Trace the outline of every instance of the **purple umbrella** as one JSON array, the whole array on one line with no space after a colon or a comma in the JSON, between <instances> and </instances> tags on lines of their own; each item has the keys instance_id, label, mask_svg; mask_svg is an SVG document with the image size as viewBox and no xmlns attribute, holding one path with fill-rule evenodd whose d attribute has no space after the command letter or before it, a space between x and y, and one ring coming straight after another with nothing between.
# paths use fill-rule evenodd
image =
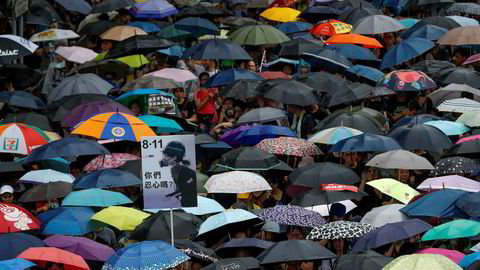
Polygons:
<instances>
[{"instance_id":1,"label":"purple umbrella","mask_svg":"<svg viewBox=\"0 0 480 270\"><path fill-rule=\"evenodd\" d=\"M282 225L291 225L296 226L307 227L311 228L320 226L326 224L325 219L318 213L314 211L309 210L302 207L290 205L284 206L276 206L272 208L267 208L262 211L257 215L263 220L275 222Z\"/></svg>"},{"instance_id":2,"label":"purple umbrella","mask_svg":"<svg viewBox=\"0 0 480 270\"><path fill-rule=\"evenodd\" d=\"M44 242L47 246L59 248L73 253L78 255L87 260L100 261L104 262L113 254L116 252L111 248L107 246L94 241L84 237L79 237L60 235L54 235L45 239Z\"/></svg>"},{"instance_id":3,"label":"purple umbrella","mask_svg":"<svg viewBox=\"0 0 480 270\"><path fill-rule=\"evenodd\" d=\"M234 129L228 131L223 134L219 139L219 140L224 142L228 144L233 147L237 147L240 146L239 141L238 143L235 139L240 133L249 129L250 129L251 126L247 125L242 125Z\"/></svg>"},{"instance_id":4,"label":"purple umbrella","mask_svg":"<svg viewBox=\"0 0 480 270\"><path fill-rule=\"evenodd\" d=\"M82 121L86 120L90 118L95 115L103 113L112 112L120 112L132 115L136 115L132 111L123 105L112 100L103 100L99 101L94 101L82 104L74 108L66 117L61 123L63 127L73 127Z\"/></svg>"}]
</instances>

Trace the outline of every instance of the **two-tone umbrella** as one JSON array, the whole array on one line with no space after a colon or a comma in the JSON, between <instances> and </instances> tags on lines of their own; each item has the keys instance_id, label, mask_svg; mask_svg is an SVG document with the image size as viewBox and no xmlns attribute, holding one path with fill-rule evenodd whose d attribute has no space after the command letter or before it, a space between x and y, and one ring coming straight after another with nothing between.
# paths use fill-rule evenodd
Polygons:
<instances>
[{"instance_id":1,"label":"two-tone umbrella","mask_svg":"<svg viewBox=\"0 0 480 270\"><path fill-rule=\"evenodd\" d=\"M13 35L0 35L0 64L8 63L27 55L32 54L38 47L37 45L21 37Z\"/></svg>"},{"instance_id":2,"label":"two-tone umbrella","mask_svg":"<svg viewBox=\"0 0 480 270\"><path fill-rule=\"evenodd\" d=\"M408 70L397 70L389 73L385 75L382 79L377 82L377 86L382 86L395 91L419 91L436 88L437 86L433 80L428 76L422 72L418 71Z\"/></svg>"}]
</instances>

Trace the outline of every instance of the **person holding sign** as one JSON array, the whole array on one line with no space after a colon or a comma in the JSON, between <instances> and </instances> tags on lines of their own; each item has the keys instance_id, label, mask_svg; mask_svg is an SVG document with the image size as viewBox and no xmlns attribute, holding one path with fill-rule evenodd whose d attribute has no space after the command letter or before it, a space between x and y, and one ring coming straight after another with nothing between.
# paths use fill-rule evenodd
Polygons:
<instances>
[{"instance_id":1,"label":"person holding sign","mask_svg":"<svg viewBox=\"0 0 480 270\"><path fill-rule=\"evenodd\" d=\"M170 141L163 151L163 157L160 163L160 167L171 166L171 173L176 186L175 191L165 196L168 197L176 197L180 202L182 207L192 207L196 206L196 172L188 167L190 161L184 160L186 148L181 142L175 141Z\"/></svg>"}]
</instances>

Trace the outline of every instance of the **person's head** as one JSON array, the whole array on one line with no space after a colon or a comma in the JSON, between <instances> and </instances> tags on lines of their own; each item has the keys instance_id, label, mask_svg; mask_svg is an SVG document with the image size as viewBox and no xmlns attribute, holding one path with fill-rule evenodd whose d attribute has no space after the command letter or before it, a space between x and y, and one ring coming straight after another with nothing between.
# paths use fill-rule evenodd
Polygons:
<instances>
[{"instance_id":1,"label":"person's head","mask_svg":"<svg viewBox=\"0 0 480 270\"><path fill-rule=\"evenodd\" d=\"M300 60L299 69L299 73L302 74L308 74L310 71L310 64L303 60Z\"/></svg>"},{"instance_id":2,"label":"person's head","mask_svg":"<svg viewBox=\"0 0 480 270\"><path fill-rule=\"evenodd\" d=\"M366 172L366 177L367 181L372 180L378 179L378 170L374 167L367 167Z\"/></svg>"},{"instance_id":3,"label":"person's head","mask_svg":"<svg viewBox=\"0 0 480 270\"><path fill-rule=\"evenodd\" d=\"M303 240L304 238L303 232L302 232L301 228L300 228L296 226L290 226L288 227L287 228L287 236L288 240Z\"/></svg>"},{"instance_id":4,"label":"person's head","mask_svg":"<svg viewBox=\"0 0 480 270\"><path fill-rule=\"evenodd\" d=\"M293 69L291 65L285 65L282 71L287 75L292 75L293 71Z\"/></svg>"},{"instance_id":5,"label":"person's head","mask_svg":"<svg viewBox=\"0 0 480 270\"><path fill-rule=\"evenodd\" d=\"M122 9L118 10L118 17L121 24L126 24L130 23L132 19L132 15L130 13L127 9Z\"/></svg>"},{"instance_id":6,"label":"person's head","mask_svg":"<svg viewBox=\"0 0 480 270\"><path fill-rule=\"evenodd\" d=\"M223 102L223 103L222 107L226 110L227 109L233 108L234 102L232 98L226 98Z\"/></svg>"},{"instance_id":7,"label":"person's head","mask_svg":"<svg viewBox=\"0 0 480 270\"><path fill-rule=\"evenodd\" d=\"M396 42L396 38L394 34L395 33L388 32L390 33L384 33L383 36L386 46L386 48L390 48L394 46Z\"/></svg>"},{"instance_id":8,"label":"person's head","mask_svg":"<svg viewBox=\"0 0 480 270\"><path fill-rule=\"evenodd\" d=\"M207 81L208 81L210 77L209 73L205 72L203 72L199 74L199 82L201 86L204 86Z\"/></svg>"},{"instance_id":9,"label":"person's head","mask_svg":"<svg viewBox=\"0 0 480 270\"><path fill-rule=\"evenodd\" d=\"M141 109L140 104L136 101L134 101L130 103L129 108L135 115L141 114Z\"/></svg>"},{"instance_id":10,"label":"person's head","mask_svg":"<svg viewBox=\"0 0 480 270\"><path fill-rule=\"evenodd\" d=\"M410 176L410 171L407 169L397 169L397 180L403 183L408 183Z\"/></svg>"},{"instance_id":11,"label":"person's head","mask_svg":"<svg viewBox=\"0 0 480 270\"><path fill-rule=\"evenodd\" d=\"M234 108L229 108L225 110L225 116L227 119L228 120L234 120L236 117L236 112Z\"/></svg>"},{"instance_id":12,"label":"person's head","mask_svg":"<svg viewBox=\"0 0 480 270\"><path fill-rule=\"evenodd\" d=\"M340 203L333 203L330 208L329 215L330 221L334 221L343 220L345 216L346 212L346 206Z\"/></svg>"},{"instance_id":13,"label":"person's head","mask_svg":"<svg viewBox=\"0 0 480 270\"><path fill-rule=\"evenodd\" d=\"M346 152L342 155L345 165L351 168L352 168L356 167L357 163L357 153L355 152Z\"/></svg>"},{"instance_id":14,"label":"person's head","mask_svg":"<svg viewBox=\"0 0 480 270\"><path fill-rule=\"evenodd\" d=\"M180 142L176 141L171 141L173 142L168 143L164 150L163 151L163 156L162 161L161 161L163 165L174 166L178 163L182 162L185 156L185 154L186 150L184 145Z\"/></svg>"},{"instance_id":15,"label":"person's head","mask_svg":"<svg viewBox=\"0 0 480 270\"><path fill-rule=\"evenodd\" d=\"M460 47L456 49L455 50L453 54L452 61L455 65L459 66L463 64L466 60L468 58L469 52L468 54L468 49L461 47Z\"/></svg>"},{"instance_id":16,"label":"person's head","mask_svg":"<svg viewBox=\"0 0 480 270\"><path fill-rule=\"evenodd\" d=\"M100 45L102 53L103 52L104 52L108 51L113 48L113 42L109 40L102 40Z\"/></svg>"},{"instance_id":17,"label":"person's head","mask_svg":"<svg viewBox=\"0 0 480 270\"><path fill-rule=\"evenodd\" d=\"M333 239L332 242L332 248L335 253L340 254L345 254L346 252L346 246L347 246L344 239Z\"/></svg>"},{"instance_id":18,"label":"person's head","mask_svg":"<svg viewBox=\"0 0 480 270\"><path fill-rule=\"evenodd\" d=\"M421 108L421 107L418 102L414 99L413 99L409 101L407 105L408 111L408 115L411 116L415 115L420 112Z\"/></svg>"},{"instance_id":19,"label":"person's head","mask_svg":"<svg viewBox=\"0 0 480 270\"><path fill-rule=\"evenodd\" d=\"M14 191L12 186L8 185L5 185L0 188L0 197L2 201L2 202L7 203L12 203L13 201L13 191Z\"/></svg>"},{"instance_id":20,"label":"person's head","mask_svg":"<svg viewBox=\"0 0 480 270\"><path fill-rule=\"evenodd\" d=\"M184 99L185 97L185 90L181 87L179 88L177 88L173 89L173 92L176 98L179 99Z\"/></svg>"},{"instance_id":21,"label":"person's head","mask_svg":"<svg viewBox=\"0 0 480 270\"><path fill-rule=\"evenodd\" d=\"M253 60L249 60L246 64L246 69L251 71L256 72L257 70L256 64Z\"/></svg>"},{"instance_id":22,"label":"person's head","mask_svg":"<svg viewBox=\"0 0 480 270\"><path fill-rule=\"evenodd\" d=\"M64 270L64 268L63 264L51 262L48 262L46 265L46 269L49 270Z\"/></svg>"}]
</instances>

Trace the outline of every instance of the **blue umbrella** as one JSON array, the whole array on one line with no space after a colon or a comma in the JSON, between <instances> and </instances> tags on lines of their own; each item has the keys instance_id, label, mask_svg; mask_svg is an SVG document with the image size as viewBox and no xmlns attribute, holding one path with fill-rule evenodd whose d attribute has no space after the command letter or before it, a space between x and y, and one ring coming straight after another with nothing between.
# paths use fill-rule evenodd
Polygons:
<instances>
[{"instance_id":1,"label":"blue umbrella","mask_svg":"<svg viewBox=\"0 0 480 270\"><path fill-rule=\"evenodd\" d=\"M62 206L83 206L102 207L106 207L114 205L119 205L133 203L130 199L121 193L92 188L84 190L72 192L63 199Z\"/></svg>"},{"instance_id":2,"label":"blue umbrella","mask_svg":"<svg viewBox=\"0 0 480 270\"><path fill-rule=\"evenodd\" d=\"M24 259L20 258L16 258L14 259L0 261L0 269L5 270L19 270L26 269L31 267L36 266L36 264Z\"/></svg>"},{"instance_id":3,"label":"blue umbrella","mask_svg":"<svg viewBox=\"0 0 480 270\"><path fill-rule=\"evenodd\" d=\"M87 207L59 207L43 213L39 214L38 217L42 222L41 232L46 235L51 234L74 235L84 235L93 231L97 231L102 227L98 224L90 221L91 217L96 213L91 208Z\"/></svg>"},{"instance_id":4,"label":"blue umbrella","mask_svg":"<svg viewBox=\"0 0 480 270\"><path fill-rule=\"evenodd\" d=\"M110 153L107 149L95 141L85 139L70 137L69 138L65 138L51 142L35 149L32 152L24 161L24 163L29 163L37 161L51 158L64 157L70 157L88 155L105 155Z\"/></svg>"},{"instance_id":5,"label":"blue umbrella","mask_svg":"<svg viewBox=\"0 0 480 270\"><path fill-rule=\"evenodd\" d=\"M383 60L380 66L380 69L385 69L390 68L403 63L422 54L426 52L435 46L433 42L429 40L420 38L411 38L398 44L389 50L387 52L384 56Z\"/></svg>"},{"instance_id":6,"label":"blue umbrella","mask_svg":"<svg viewBox=\"0 0 480 270\"><path fill-rule=\"evenodd\" d=\"M466 269L471 265L477 262L478 261L480 261L480 252L477 251L477 252L470 254L466 256L461 260L459 264L462 268Z\"/></svg>"},{"instance_id":7,"label":"blue umbrella","mask_svg":"<svg viewBox=\"0 0 480 270\"><path fill-rule=\"evenodd\" d=\"M355 243L351 251L357 251L371 249L378 247L401 240L407 239L411 237L429 230L433 227L425 222L418 219L412 219L399 222L392 223L388 223L383 226L376 229L360 237Z\"/></svg>"},{"instance_id":8,"label":"blue umbrella","mask_svg":"<svg viewBox=\"0 0 480 270\"><path fill-rule=\"evenodd\" d=\"M423 123L431 121L444 120L444 119L438 116L433 115L429 114L418 114L420 115L412 116L406 116L397 121L397 122L391 127L394 128L405 125L412 124L423 124Z\"/></svg>"},{"instance_id":9,"label":"blue umbrella","mask_svg":"<svg viewBox=\"0 0 480 270\"><path fill-rule=\"evenodd\" d=\"M330 152L383 152L402 149L395 139L384 136L373 134L365 133L344 139L339 141L331 147Z\"/></svg>"},{"instance_id":10,"label":"blue umbrella","mask_svg":"<svg viewBox=\"0 0 480 270\"><path fill-rule=\"evenodd\" d=\"M349 59L356 60L378 61L380 61L373 53L370 49L362 47L357 45L349 44L335 44L333 45L328 45L326 48L334 51L341 54L347 58Z\"/></svg>"},{"instance_id":11,"label":"blue umbrella","mask_svg":"<svg viewBox=\"0 0 480 270\"><path fill-rule=\"evenodd\" d=\"M150 1L138 3L134 5L132 12L136 18L162 18L177 14L178 10L166 0L153 0L155 1Z\"/></svg>"},{"instance_id":12,"label":"blue umbrella","mask_svg":"<svg viewBox=\"0 0 480 270\"><path fill-rule=\"evenodd\" d=\"M339 53L329 49L323 49L316 54L308 53L303 53L299 56L313 67L317 67L323 70L326 70L332 72L342 72L353 65L346 57Z\"/></svg>"},{"instance_id":13,"label":"blue umbrella","mask_svg":"<svg viewBox=\"0 0 480 270\"><path fill-rule=\"evenodd\" d=\"M234 140L241 145L255 145L264 139L269 138L275 138L284 136L289 137L295 137L296 133L286 127L275 126L271 125L254 125L247 130L241 132Z\"/></svg>"},{"instance_id":14,"label":"blue umbrella","mask_svg":"<svg viewBox=\"0 0 480 270\"><path fill-rule=\"evenodd\" d=\"M189 32L193 35L197 37L205 35L216 35L219 33L219 29L215 24L210 21L209 20L198 17L189 17L180 20L175 23L174 26L177 29Z\"/></svg>"},{"instance_id":15,"label":"blue umbrella","mask_svg":"<svg viewBox=\"0 0 480 270\"><path fill-rule=\"evenodd\" d=\"M307 22L284 22L286 23L282 23L276 26L277 29L285 33L286 34L290 34L300 32L305 32L309 30L313 27L312 24L311 24Z\"/></svg>"},{"instance_id":16,"label":"blue umbrella","mask_svg":"<svg viewBox=\"0 0 480 270\"><path fill-rule=\"evenodd\" d=\"M73 184L73 188L78 189L101 188L122 187L138 185L142 185L142 180L136 176L129 172L124 171L115 169L105 169L101 170L98 170L90 173L84 174L79 177L75 180Z\"/></svg>"},{"instance_id":17,"label":"blue umbrella","mask_svg":"<svg viewBox=\"0 0 480 270\"><path fill-rule=\"evenodd\" d=\"M246 79L263 81L265 79L257 73L250 71L244 69L230 68L217 73L209 79L206 84L209 87L216 87L231 84L238 80L242 79Z\"/></svg>"},{"instance_id":18,"label":"blue umbrella","mask_svg":"<svg viewBox=\"0 0 480 270\"><path fill-rule=\"evenodd\" d=\"M438 40L439 38L448 32L448 30L434 25L423 25L423 26L419 28L412 32L406 32L406 34L401 36L405 39L416 38L421 38L434 41Z\"/></svg>"},{"instance_id":19,"label":"blue umbrella","mask_svg":"<svg viewBox=\"0 0 480 270\"><path fill-rule=\"evenodd\" d=\"M234 238L229 241L215 250L216 254L224 258L233 257L234 252L239 249L247 249L254 256L259 255L262 251L270 247L275 243L268 241L266 241L255 238Z\"/></svg>"},{"instance_id":20,"label":"blue umbrella","mask_svg":"<svg viewBox=\"0 0 480 270\"><path fill-rule=\"evenodd\" d=\"M146 241L130 244L126 247L119 250L106 261L102 269L171 269L185 261L189 260L190 258L182 252L178 250L170 244L159 240L153 241Z\"/></svg>"},{"instance_id":21,"label":"blue umbrella","mask_svg":"<svg viewBox=\"0 0 480 270\"><path fill-rule=\"evenodd\" d=\"M0 261L17 258L16 257L30 247L44 247L45 245L43 241L36 237L32 235L23 233L11 233L9 234L4 234L0 235Z\"/></svg>"},{"instance_id":22,"label":"blue umbrella","mask_svg":"<svg viewBox=\"0 0 480 270\"><path fill-rule=\"evenodd\" d=\"M227 40L212 39L196 44L191 47L182 55L181 59L194 59L198 60L207 59L238 60L248 60L252 59L251 57L242 47Z\"/></svg>"},{"instance_id":23,"label":"blue umbrella","mask_svg":"<svg viewBox=\"0 0 480 270\"><path fill-rule=\"evenodd\" d=\"M204 221L200 226L199 231L197 238L199 240L204 239L210 235L218 236L220 232L228 233L233 228L237 227L242 228L246 228L254 225L264 223L257 216L250 212L242 209L228 209L218 214L211 216Z\"/></svg>"},{"instance_id":24,"label":"blue umbrella","mask_svg":"<svg viewBox=\"0 0 480 270\"><path fill-rule=\"evenodd\" d=\"M448 136L460 135L465 133L469 131L470 130L467 126L462 123L443 120L438 120L434 121L428 121L423 124L433 126L439 129Z\"/></svg>"},{"instance_id":25,"label":"blue umbrella","mask_svg":"<svg viewBox=\"0 0 480 270\"><path fill-rule=\"evenodd\" d=\"M184 53L186 49L184 47L177 45L175 45L168 48L159 50L156 52L170 56L172 56L181 57Z\"/></svg>"},{"instance_id":26,"label":"blue umbrella","mask_svg":"<svg viewBox=\"0 0 480 270\"><path fill-rule=\"evenodd\" d=\"M50 169L58 171L64 173L69 173L69 162L66 160L62 158L50 158L43 160L39 161L39 162L44 169ZM26 157L22 157L24 158L15 159L16 162L24 163Z\"/></svg>"},{"instance_id":27,"label":"blue umbrella","mask_svg":"<svg viewBox=\"0 0 480 270\"><path fill-rule=\"evenodd\" d=\"M414 25L420 20L412 18L411 18L407 18L405 19L399 20L399 24L400 23L407 28L411 28Z\"/></svg>"},{"instance_id":28,"label":"blue umbrella","mask_svg":"<svg viewBox=\"0 0 480 270\"><path fill-rule=\"evenodd\" d=\"M469 193L463 190L445 189L441 189L425 195L419 199L409 203L409 204L401 209L399 210L408 216L428 217L449 218L469 218L468 215L455 205L455 202L461 197Z\"/></svg>"},{"instance_id":29,"label":"blue umbrella","mask_svg":"<svg viewBox=\"0 0 480 270\"><path fill-rule=\"evenodd\" d=\"M130 23L127 25L139 28L143 30L148 33L160 32L161 30L156 24L148 22L135 21L135 22Z\"/></svg>"},{"instance_id":30,"label":"blue umbrella","mask_svg":"<svg viewBox=\"0 0 480 270\"><path fill-rule=\"evenodd\" d=\"M171 119L165 118L159 116L151 115L144 115L137 117L144 122L149 126L155 128L156 133L177 133L185 130L177 123L177 122Z\"/></svg>"},{"instance_id":31,"label":"blue umbrella","mask_svg":"<svg viewBox=\"0 0 480 270\"><path fill-rule=\"evenodd\" d=\"M423 124L418 124L414 125L405 125L395 128L389 135L389 137L396 139L399 144L406 150L417 150L417 149L435 152L440 153L444 150L452 146L451 140L439 129L435 127Z\"/></svg>"},{"instance_id":32,"label":"blue umbrella","mask_svg":"<svg viewBox=\"0 0 480 270\"><path fill-rule=\"evenodd\" d=\"M345 75L350 78L352 79L357 78L362 78L367 80L370 82L375 82L375 83L382 78L385 74L381 71L375 68L370 67L362 65L355 65L345 70Z\"/></svg>"},{"instance_id":33,"label":"blue umbrella","mask_svg":"<svg viewBox=\"0 0 480 270\"><path fill-rule=\"evenodd\" d=\"M92 10L92 8L89 3L85 1L69 0L55 0L55 2L59 4L67 10L69 11L76 12L86 15L90 14Z\"/></svg>"}]
</instances>

